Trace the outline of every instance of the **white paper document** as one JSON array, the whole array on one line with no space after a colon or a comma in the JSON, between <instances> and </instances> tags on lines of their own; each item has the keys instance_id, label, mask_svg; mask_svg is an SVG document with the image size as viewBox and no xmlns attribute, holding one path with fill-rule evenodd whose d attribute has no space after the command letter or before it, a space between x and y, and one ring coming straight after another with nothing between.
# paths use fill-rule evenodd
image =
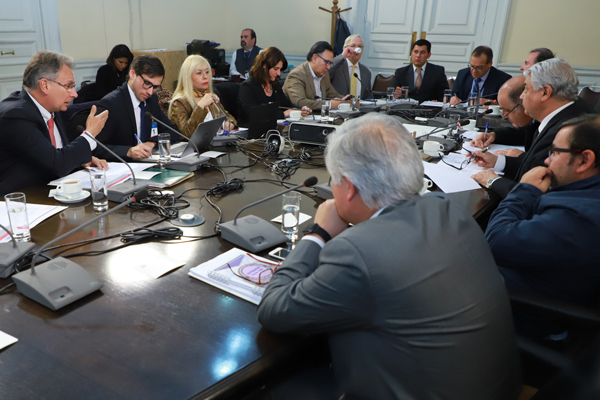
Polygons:
<instances>
[{"instance_id":1,"label":"white paper document","mask_svg":"<svg viewBox=\"0 0 600 400\"><path fill-rule=\"evenodd\" d=\"M54 206L35 204L31 204L27 203L27 211L30 229L36 226L48 218L57 213L58 213L67 208L66 206ZM3 200L0 204L0 223L7 228L10 229L10 223L5 202ZM0 243L10 241L10 235L3 230L0 229Z\"/></svg>"},{"instance_id":2,"label":"white paper document","mask_svg":"<svg viewBox=\"0 0 600 400\"><path fill-rule=\"evenodd\" d=\"M17 342L19 340L18 339L1 331L0 332L0 349L2 349Z\"/></svg>"},{"instance_id":3,"label":"white paper document","mask_svg":"<svg viewBox=\"0 0 600 400\"><path fill-rule=\"evenodd\" d=\"M425 101L421 103L420 106L429 107L438 107L440 108L444 106L444 104L443 102Z\"/></svg>"},{"instance_id":4,"label":"white paper document","mask_svg":"<svg viewBox=\"0 0 600 400\"><path fill-rule=\"evenodd\" d=\"M450 193L471 190L480 189L481 187L477 182L469 177L477 172L466 170L468 171L460 171L445 165L443 163L433 164L423 162L425 173L444 193Z\"/></svg>"},{"instance_id":5,"label":"white paper document","mask_svg":"<svg viewBox=\"0 0 600 400\"><path fill-rule=\"evenodd\" d=\"M124 163L108 162L109 168L106 172L107 187L111 187L127 180L131 178L131 173L128 167ZM89 172L85 169L73 173L65 177L54 180L49 183L50 186L58 186L62 181L70 179L79 179L82 183L82 189L90 189L90 183ZM147 163L129 163L135 174L136 173L152 167L152 165Z\"/></svg>"},{"instance_id":6,"label":"white paper document","mask_svg":"<svg viewBox=\"0 0 600 400\"><path fill-rule=\"evenodd\" d=\"M312 218L311 216L303 213L299 213L299 222L298 224L300 225L309 220ZM281 223L282 223L282 216L281 214L271 220L272 222Z\"/></svg>"},{"instance_id":7,"label":"white paper document","mask_svg":"<svg viewBox=\"0 0 600 400\"><path fill-rule=\"evenodd\" d=\"M213 151L207 151L203 153L200 155L202 156L208 157L214 159L226 154L225 152Z\"/></svg>"},{"instance_id":8,"label":"white paper document","mask_svg":"<svg viewBox=\"0 0 600 400\"><path fill-rule=\"evenodd\" d=\"M165 257L152 253L150 256L144 257L137 256L137 263L132 266L133 269L142 273L152 278L157 279L169 272L185 265L185 262L172 259L172 258Z\"/></svg>"}]
</instances>

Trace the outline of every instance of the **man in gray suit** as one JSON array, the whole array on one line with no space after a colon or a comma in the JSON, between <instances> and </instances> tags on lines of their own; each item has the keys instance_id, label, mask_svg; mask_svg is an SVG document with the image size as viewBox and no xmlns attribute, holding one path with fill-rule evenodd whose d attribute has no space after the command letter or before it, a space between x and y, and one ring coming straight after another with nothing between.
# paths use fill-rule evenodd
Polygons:
<instances>
[{"instance_id":1,"label":"man in gray suit","mask_svg":"<svg viewBox=\"0 0 600 400\"><path fill-rule=\"evenodd\" d=\"M364 49L364 45L360 36L355 34L347 37L344 44L344 49L342 53L334 58L333 63L329 71L331 83L337 92L342 93L348 93L358 98L363 99L372 98L372 93L370 88L371 82L371 71L364 65L359 63ZM355 73L359 77L354 76Z\"/></svg>"},{"instance_id":2,"label":"man in gray suit","mask_svg":"<svg viewBox=\"0 0 600 400\"><path fill-rule=\"evenodd\" d=\"M334 197L319 206L313 227L296 246L273 276L258 308L258 318L265 328L277 332L308 334L328 333L333 372L324 369L317 372L321 385L318 397L312 392L304 398L338 398L342 393L358 399L516 399L520 390L519 365L509 303L504 285L482 232L470 214L440 193L418 194L423 186L423 169L421 158L410 134L394 117L378 114L370 114L347 122L327 138L326 164L331 177ZM297 376L272 392L274 398L291 386L308 391L313 380ZM329 386L323 382L326 375L331 377ZM294 385L296 379L304 380L302 385ZM304 394L295 392L298 399Z\"/></svg>"}]
</instances>

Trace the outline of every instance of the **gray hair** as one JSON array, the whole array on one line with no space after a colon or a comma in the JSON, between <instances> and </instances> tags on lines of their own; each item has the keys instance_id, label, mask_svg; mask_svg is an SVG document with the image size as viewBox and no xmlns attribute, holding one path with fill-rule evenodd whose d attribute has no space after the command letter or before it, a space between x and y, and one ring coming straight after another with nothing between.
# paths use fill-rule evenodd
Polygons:
<instances>
[{"instance_id":1,"label":"gray hair","mask_svg":"<svg viewBox=\"0 0 600 400\"><path fill-rule=\"evenodd\" d=\"M342 47L348 47L349 44L351 40L353 40L355 38L360 38L362 40L361 36L357 34L353 34L349 36L345 39L344 46Z\"/></svg>"},{"instance_id":2,"label":"gray hair","mask_svg":"<svg viewBox=\"0 0 600 400\"><path fill-rule=\"evenodd\" d=\"M338 130L328 136L328 143L325 153L326 165L334 184L340 185L342 177L346 177L356 187L363 202L368 208L383 207L407 199L419 193L423 186L424 168L417 148L411 135L396 117L375 113L370 114L345 122Z\"/></svg>"},{"instance_id":3,"label":"gray hair","mask_svg":"<svg viewBox=\"0 0 600 400\"><path fill-rule=\"evenodd\" d=\"M578 87L579 81L575 72L565 59L561 58L554 58L535 64L523 72L525 77L530 77L531 83L535 92L539 91L543 86L547 85L552 88L552 96L558 96L573 101L577 99L578 93Z\"/></svg>"},{"instance_id":4,"label":"gray hair","mask_svg":"<svg viewBox=\"0 0 600 400\"><path fill-rule=\"evenodd\" d=\"M39 80L43 78L55 80L57 77L62 66L65 65L71 69L73 69L75 65L73 59L66 55L60 53L49 51L40 51L33 56L26 68L23 77L23 87L30 89L37 89Z\"/></svg>"}]
</instances>

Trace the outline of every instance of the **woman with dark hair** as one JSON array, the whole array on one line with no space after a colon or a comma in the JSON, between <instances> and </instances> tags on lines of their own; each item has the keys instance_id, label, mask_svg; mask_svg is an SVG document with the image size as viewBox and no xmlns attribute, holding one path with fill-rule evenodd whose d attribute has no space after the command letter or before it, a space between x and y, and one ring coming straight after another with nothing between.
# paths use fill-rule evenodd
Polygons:
<instances>
[{"instance_id":1,"label":"woman with dark hair","mask_svg":"<svg viewBox=\"0 0 600 400\"><path fill-rule=\"evenodd\" d=\"M98 69L96 77L96 90L99 99L103 97L114 90L125 82L127 77L129 68L133 59L133 55L129 48L123 44L119 44L112 49L106 61L107 64Z\"/></svg>"},{"instance_id":2,"label":"woman with dark hair","mask_svg":"<svg viewBox=\"0 0 600 400\"><path fill-rule=\"evenodd\" d=\"M296 107L283 92L279 80L282 70L287 69L287 61L283 53L277 47L268 47L257 56L249 73L249 78L241 85L238 96L238 124L241 126L247 126L249 121L250 108L260 105L274 102L278 102L280 107L289 107L290 109L278 111L278 119L289 118L291 109ZM308 115L309 108L303 107L303 116Z\"/></svg>"}]
</instances>

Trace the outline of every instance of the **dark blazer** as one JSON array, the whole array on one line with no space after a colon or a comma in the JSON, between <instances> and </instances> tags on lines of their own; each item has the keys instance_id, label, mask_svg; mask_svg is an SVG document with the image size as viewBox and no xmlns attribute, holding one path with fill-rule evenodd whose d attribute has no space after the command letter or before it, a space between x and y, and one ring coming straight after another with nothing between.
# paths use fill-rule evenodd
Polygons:
<instances>
[{"instance_id":1,"label":"dark blazer","mask_svg":"<svg viewBox=\"0 0 600 400\"><path fill-rule=\"evenodd\" d=\"M491 187L492 190L497 193L504 199L512 189L520 180L523 175L534 167L541 166L545 166L544 161L548 156L548 152L557 133L562 123L570 119L586 113L575 104L572 104L560 112L551 119L542 132L535 134L530 149L518 157L506 157L506 165L504 171L504 177L495 181Z\"/></svg>"},{"instance_id":2,"label":"dark blazer","mask_svg":"<svg viewBox=\"0 0 600 400\"><path fill-rule=\"evenodd\" d=\"M442 194L431 193L389 206L378 216L348 229L321 247L310 240L301 240L273 276L258 307L258 319L265 328L277 332L304 334L327 334L337 389L353 398L366 399L473 399L515 399L520 389L519 367L510 308L505 287L482 232L472 217ZM470 382L462 386L456 382Z\"/></svg>"},{"instance_id":3,"label":"dark blazer","mask_svg":"<svg viewBox=\"0 0 600 400\"><path fill-rule=\"evenodd\" d=\"M409 97L420 102L434 100L443 101L444 90L449 88L448 82L445 73L445 69L443 66L427 63L425 67L425 71L422 82L421 88L417 91L415 87L414 76L414 69L412 64L404 67L398 68L395 72L391 86L396 87L409 86Z\"/></svg>"},{"instance_id":4,"label":"dark blazer","mask_svg":"<svg viewBox=\"0 0 600 400\"><path fill-rule=\"evenodd\" d=\"M46 184L52 180L65 176L83 164L91 161L92 153L90 145L84 137L78 137L69 143L66 133L66 127L59 112L54 113L55 125L59 130L63 144L62 149L56 149L52 144L47 126L39 110L25 90L12 93L0 103L0 196L32 186Z\"/></svg>"},{"instance_id":5,"label":"dark blazer","mask_svg":"<svg viewBox=\"0 0 600 400\"><path fill-rule=\"evenodd\" d=\"M350 94L351 89L350 78L347 61L341 55L337 55L334 59L329 71L329 75L331 83L337 92L343 94ZM360 99L365 99L372 98L371 91L371 71L367 67L360 63L358 63L360 74L361 88Z\"/></svg>"},{"instance_id":6,"label":"dark blazer","mask_svg":"<svg viewBox=\"0 0 600 400\"><path fill-rule=\"evenodd\" d=\"M96 138L127 161L133 160L126 155L129 148L136 146L138 143L134 134L137 132L134 110L129 91L126 82L116 90L110 93L100 100L97 105L98 113L109 109L109 116L103 129ZM153 94L150 98L146 100L146 110L150 112L153 116L175 129L177 128L162 111L159 105L157 95ZM118 161L114 157L99 146L98 146L94 154L99 157L112 161ZM158 123L158 133L171 133L171 142L176 142L180 140L180 137ZM147 130L148 138L150 135L151 123L148 119L145 124Z\"/></svg>"},{"instance_id":7,"label":"dark blazer","mask_svg":"<svg viewBox=\"0 0 600 400\"><path fill-rule=\"evenodd\" d=\"M528 124L520 128L510 127L501 127L494 130L496 136L494 143L498 144L520 146L524 146L526 152L529 150L533 141L534 136L541 122L533 120Z\"/></svg>"},{"instance_id":8,"label":"dark blazer","mask_svg":"<svg viewBox=\"0 0 600 400\"><path fill-rule=\"evenodd\" d=\"M490 69L489 74L482 88L482 97L491 100L497 100L497 93L506 81L512 76L492 66ZM459 71L458 72L453 89L453 94L463 101L467 100L472 87L473 81L474 80L469 68L466 68Z\"/></svg>"},{"instance_id":9,"label":"dark blazer","mask_svg":"<svg viewBox=\"0 0 600 400\"><path fill-rule=\"evenodd\" d=\"M237 119L239 126L247 127L249 123L249 116L252 108L263 104L267 104L273 102L279 102L280 107L296 107L285 94L280 86L272 85L273 91L272 96L270 97L266 95L262 86L260 83L250 78L241 84L238 96L238 119ZM277 118L281 119L285 118L283 109L279 109Z\"/></svg>"}]
</instances>

